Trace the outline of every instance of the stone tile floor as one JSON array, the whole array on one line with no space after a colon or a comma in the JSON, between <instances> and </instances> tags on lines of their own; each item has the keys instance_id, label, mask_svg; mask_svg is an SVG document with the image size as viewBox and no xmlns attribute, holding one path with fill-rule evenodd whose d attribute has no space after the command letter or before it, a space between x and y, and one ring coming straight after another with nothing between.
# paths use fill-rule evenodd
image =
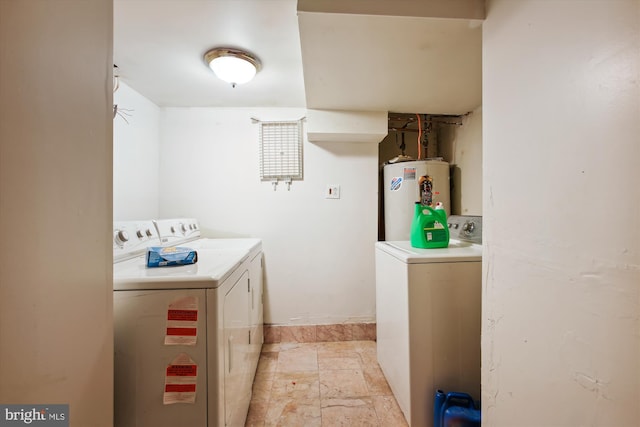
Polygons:
<instances>
[{"instance_id":1,"label":"stone tile floor","mask_svg":"<svg viewBox=\"0 0 640 427\"><path fill-rule=\"evenodd\" d=\"M343 341L339 342L295 343L264 344L253 385L253 395L245 426L280 426L321 427L358 426L401 427L407 424L399 407L377 362L375 341Z\"/></svg>"}]
</instances>

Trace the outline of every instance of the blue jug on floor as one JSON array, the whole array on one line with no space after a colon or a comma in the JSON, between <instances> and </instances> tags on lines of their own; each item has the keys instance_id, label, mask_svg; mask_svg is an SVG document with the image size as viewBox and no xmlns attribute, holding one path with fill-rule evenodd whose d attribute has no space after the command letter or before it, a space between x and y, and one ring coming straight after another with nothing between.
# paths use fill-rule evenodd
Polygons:
<instances>
[{"instance_id":1,"label":"blue jug on floor","mask_svg":"<svg viewBox=\"0 0 640 427\"><path fill-rule=\"evenodd\" d=\"M481 411L477 407L472 397L468 393L453 392L445 393L441 390L437 390L434 399L434 427L481 427Z\"/></svg>"}]
</instances>

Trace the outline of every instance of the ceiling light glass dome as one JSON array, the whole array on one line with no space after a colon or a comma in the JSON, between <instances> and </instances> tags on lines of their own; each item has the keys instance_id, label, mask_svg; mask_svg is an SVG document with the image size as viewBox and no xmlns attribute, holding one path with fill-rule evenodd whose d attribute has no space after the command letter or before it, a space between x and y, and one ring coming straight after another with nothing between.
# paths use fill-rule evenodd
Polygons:
<instances>
[{"instance_id":1,"label":"ceiling light glass dome","mask_svg":"<svg viewBox=\"0 0 640 427\"><path fill-rule=\"evenodd\" d=\"M260 69L260 63L255 57L248 53L240 50L227 48L216 48L207 52L204 57L205 61L213 71L217 77L224 81L229 83L234 87L238 84L243 84L250 81Z\"/></svg>"}]
</instances>

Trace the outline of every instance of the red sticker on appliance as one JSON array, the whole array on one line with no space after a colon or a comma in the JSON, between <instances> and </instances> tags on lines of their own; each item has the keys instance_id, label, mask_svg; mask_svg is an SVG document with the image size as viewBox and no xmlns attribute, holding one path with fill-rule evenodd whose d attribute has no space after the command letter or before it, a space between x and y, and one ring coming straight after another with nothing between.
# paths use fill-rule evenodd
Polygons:
<instances>
[{"instance_id":1,"label":"red sticker on appliance","mask_svg":"<svg viewBox=\"0 0 640 427\"><path fill-rule=\"evenodd\" d=\"M196 388L196 384L166 384L165 387L165 392L168 393L176 393L174 392L183 393L188 392L195 393Z\"/></svg>"},{"instance_id":2,"label":"red sticker on appliance","mask_svg":"<svg viewBox=\"0 0 640 427\"><path fill-rule=\"evenodd\" d=\"M197 341L198 300L197 296L191 296L178 299L169 304L167 311L167 320L164 345L195 345Z\"/></svg>"},{"instance_id":3,"label":"red sticker on appliance","mask_svg":"<svg viewBox=\"0 0 640 427\"><path fill-rule=\"evenodd\" d=\"M196 363L185 353L181 353L166 367L163 400L164 405L180 403L195 403L196 394L197 372L198 371Z\"/></svg>"},{"instance_id":4,"label":"red sticker on appliance","mask_svg":"<svg viewBox=\"0 0 640 427\"><path fill-rule=\"evenodd\" d=\"M167 336L184 336L186 337L197 336L197 328L167 328L166 333Z\"/></svg>"},{"instance_id":5,"label":"red sticker on appliance","mask_svg":"<svg viewBox=\"0 0 640 427\"><path fill-rule=\"evenodd\" d=\"M188 321L197 321L198 314L198 310L189 310L169 309L168 312L167 320Z\"/></svg>"},{"instance_id":6,"label":"red sticker on appliance","mask_svg":"<svg viewBox=\"0 0 640 427\"><path fill-rule=\"evenodd\" d=\"M197 376L197 365L193 364L181 365L172 365L167 366L166 372L166 376Z\"/></svg>"}]
</instances>

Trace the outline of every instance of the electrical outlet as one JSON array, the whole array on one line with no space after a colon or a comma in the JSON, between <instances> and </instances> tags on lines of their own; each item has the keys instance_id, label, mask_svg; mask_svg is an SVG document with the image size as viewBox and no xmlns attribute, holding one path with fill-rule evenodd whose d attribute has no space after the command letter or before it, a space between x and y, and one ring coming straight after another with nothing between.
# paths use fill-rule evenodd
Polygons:
<instances>
[{"instance_id":1,"label":"electrical outlet","mask_svg":"<svg viewBox=\"0 0 640 427\"><path fill-rule=\"evenodd\" d=\"M331 184L326 186L325 194L325 198L328 199L339 199L340 197L340 186L338 185L331 185Z\"/></svg>"}]
</instances>

